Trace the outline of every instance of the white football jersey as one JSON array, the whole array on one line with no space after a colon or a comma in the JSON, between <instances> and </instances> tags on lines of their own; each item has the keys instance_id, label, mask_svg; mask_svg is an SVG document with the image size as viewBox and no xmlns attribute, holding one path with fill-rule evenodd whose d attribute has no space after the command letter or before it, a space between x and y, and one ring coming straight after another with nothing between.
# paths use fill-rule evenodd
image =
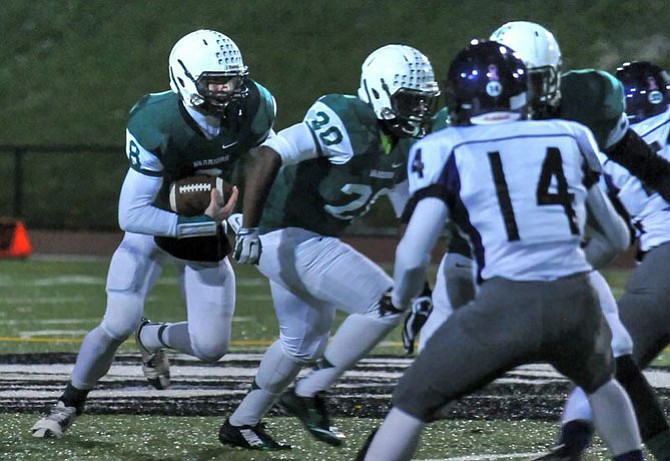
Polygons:
<instances>
[{"instance_id":1,"label":"white football jersey","mask_svg":"<svg viewBox=\"0 0 670 461\"><path fill-rule=\"evenodd\" d=\"M670 241L670 205L657 193L645 187L640 180L620 165L610 160L604 154L599 154L603 167L604 174L601 180L601 184L607 193L620 201L630 216L631 224L635 230L639 241L640 249L645 252L658 245ZM670 109L663 113L649 118L631 126L657 153L670 161L670 147L667 142L670 135Z\"/></svg>"},{"instance_id":2,"label":"white football jersey","mask_svg":"<svg viewBox=\"0 0 670 461\"><path fill-rule=\"evenodd\" d=\"M580 247L586 218L585 202L588 190L598 180L601 169L596 155L597 147L592 134L586 127L574 122L558 120L542 121L520 121L503 124L451 127L434 133L417 142L411 150L408 166L410 192L415 200L428 196L440 197L448 205L451 218L469 238L481 280L499 276L515 280L549 280L592 269Z\"/></svg>"}]
</instances>

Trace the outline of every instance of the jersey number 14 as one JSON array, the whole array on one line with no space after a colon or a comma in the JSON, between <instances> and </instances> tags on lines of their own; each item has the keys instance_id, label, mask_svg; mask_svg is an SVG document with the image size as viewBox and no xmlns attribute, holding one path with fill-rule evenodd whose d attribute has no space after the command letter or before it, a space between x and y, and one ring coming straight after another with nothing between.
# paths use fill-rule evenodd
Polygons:
<instances>
[{"instance_id":1,"label":"jersey number 14","mask_svg":"<svg viewBox=\"0 0 670 461\"><path fill-rule=\"evenodd\" d=\"M575 212L572 206L574 194L568 192L568 186L563 169L560 149L553 147L549 147L542 165L542 169L536 190L536 197L537 205L561 205L565 213L571 233L575 235L580 235ZM519 232L512 203L499 152L495 151L487 153L492 172L497 196L507 235L509 241L515 241L520 240ZM555 178L556 192L550 192L551 180Z\"/></svg>"}]
</instances>

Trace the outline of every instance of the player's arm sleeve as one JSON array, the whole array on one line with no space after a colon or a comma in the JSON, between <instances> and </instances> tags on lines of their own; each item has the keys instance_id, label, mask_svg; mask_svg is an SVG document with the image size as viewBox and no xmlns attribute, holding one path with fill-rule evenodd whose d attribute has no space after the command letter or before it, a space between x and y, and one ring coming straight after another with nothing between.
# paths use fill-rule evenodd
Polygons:
<instances>
[{"instance_id":1,"label":"player's arm sleeve","mask_svg":"<svg viewBox=\"0 0 670 461\"><path fill-rule=\"evenodd\" d=\"M642 139L634 130L629 128L626 133L620 141L607 149L604 152L610 159L624 167L632 174L642 181L644 185L656 191L670 204L670 162L664 158L656 154Z\"/></svg>"},{"instance_id":2,"label":"player's arm sleeve","mask_svg":"<svg viewBox=\"0 0 670 461\"><path fill-rule=\"evenodd\" d=\"M434 197L427 197L418 202L404 235L396 250L396 259L394 271L394 288L392 294L393 305L403 310L408 308L412 299L420 293L425 283L426 277L426 268L429 263L432 250L441 234L445 222L449 216L447 205L442 199Z\"/></svg>"},{"instance_id":3,"label":"player's arm sleeve","mask_svg":"<svg viewBox=\"0 0 670 461\"><path fill-rule=\"evenodd\" d=\"M263 144L262 147L266 147L272 150L281 160L281 165L286 165L298 163L302 161L318 157L320 154L320 149L319 145L316 141L313 133L306 123L299 123L280 131L276 136L269 137Z\"/></svg>"},{"instance_id":4,"label":"player's arm sleeve","mask_svg":"<svg viewBox=\"0 0 670 461\"><path fill-rule=\"evenodd\" d=\"M589 239L584 249L587 258L594 268L602 267L627 248L630 241L629 229L624 220L615 210L609 199L605 196L601 188L596 185L589 189L586 202L588 215L587 219Z\"/></svg>"},{"instance_id":5,"label":"player's arm sleeve","mask_svg":"<svg viewBox=\"0 0 670 461\"><path fill-rule=\"evenodd\" d=\"M390 201L395 213L397 218L401 218L404 210L409 200L409 188L408 181L407 180L395 185L391 190L388 195Z\"/></svg>"},{"instance_id":6,"label":"player's arm sleeve","mask_svg":"<svg viewBox=\"0 0 670 461\"><path fill-rule=\"evenodd\" d=\"M124 231L159 236L183 238L216 235L217 231L217 226L214 220L208 216L202 215L190 217L180 216L176 214L159 208L153 205L155 198L162 187L163 177L147 175L130 168L127 173L122 187L119 199L118 218L120 228Z\"/></svg>"}]
</instances>

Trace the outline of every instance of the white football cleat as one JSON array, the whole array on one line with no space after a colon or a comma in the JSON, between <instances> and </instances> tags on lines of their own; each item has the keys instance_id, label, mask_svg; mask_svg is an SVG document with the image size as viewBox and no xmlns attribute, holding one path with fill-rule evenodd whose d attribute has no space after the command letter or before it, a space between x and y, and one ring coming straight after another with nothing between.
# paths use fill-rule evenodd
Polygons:
<instances>
[{"instance_id":1,"label":"white football cleat","mask_svg":"<svg viewBox=\"0 0 670 461\"><path fill-rule=\"evenodd\" d=\"M58 401L57 404L52 407L47 415L35 423L31 430L33 437L44 438L61 438L69 426L73 423L77 416L77 408L66 406L62 401Z\"/></svg>"},{"instance_id":2,"label":"white football cleat","mask_svg":"<svg viewBox=\"0 0 670 461\"><path fill-rule=\"evenodd\" d=\"M150 384L155 388L159 390L167 389L170 385L170 373L168 357L164 349L158 349L151 351L142 344L140 337L141 330L146 326L150 324L156 325L159 323L152 323L146 318L142 318L135 332L135 337L137 346L141 354L142 362L142 370L144 375Z\"/></svg>"}]
</instances>

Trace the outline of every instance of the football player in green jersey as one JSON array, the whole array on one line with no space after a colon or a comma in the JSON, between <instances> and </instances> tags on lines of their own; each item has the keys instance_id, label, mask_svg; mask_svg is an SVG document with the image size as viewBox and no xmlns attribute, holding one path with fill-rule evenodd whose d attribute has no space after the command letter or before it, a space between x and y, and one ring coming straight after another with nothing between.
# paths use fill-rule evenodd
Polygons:
<instances>
[{"instance_id":1,"label":"football player in green jersey","mask_svg":"<svg viewBox=\"0 0 670 461\"><path fill-rule=\"evenodd\" d=\"M210 204L201 215L183 216L170 211L167 191L172 182L198 173L229 179L236 159L271 136L276 111L273 97L265 88L248 77L248 69L236 44L224 34L210 30L198 30L183 37L173 46L169 59L170 91L149 94L140 99L131 109L126 132L129 168L121 189L118 209L119 223L125 234L111 261L107 281L107 307L101 323L85 336L67 387L50 412L33 426L32 432L35 437L61 437L76 417L83 412L87 394L108 371L118 347L135 331L145 376L154 387L162 390L169 385L169 364L164 350L169 348L213 363L226 353L229 345L235 295L235 278L226 250L226 242L222 222L232 212L237 196L235 187L228 203L224 204L216 191L212 191ZM144 303L166 263L175 263L186 306L188 322L154 323L143 318Z\"/></svg>"},{"instance_id":2,"label":"football player in green jersey","mask_svg":"<svg viewBox=\"0 0 670 461\"><path fill-rule=\"evenodd\" d=\"M400 314L380 315L379 298L392 284L390 277L372 261L339 239L352 220L362 216L380 196L389 194L399 215L407 198L407 154L413 139L423 136L431 117L431 107L439 93L430 61L420 52L409 46L393 44L377 49L364 60L358 95L329 94L321 97L310 107L303 121L283 130L262 145L248 170L243 211L243 227L238 230L235 258L242 263L257 263L259 269L270 281L274 305L280 325L280 339L268 348L262 360L251 390L219 430L221 443L253 449L281 449L287 447L277 442L263 429L261 418L278 398L282 407L299 418L316 439L336 446L343 444L343 435L331 425L323 393L401 321ZM349 314L327 346L336 310L341 310ZM302 368L316 362L317 369L291 389L287 389Z\"/></svg>"}]
</instances>

